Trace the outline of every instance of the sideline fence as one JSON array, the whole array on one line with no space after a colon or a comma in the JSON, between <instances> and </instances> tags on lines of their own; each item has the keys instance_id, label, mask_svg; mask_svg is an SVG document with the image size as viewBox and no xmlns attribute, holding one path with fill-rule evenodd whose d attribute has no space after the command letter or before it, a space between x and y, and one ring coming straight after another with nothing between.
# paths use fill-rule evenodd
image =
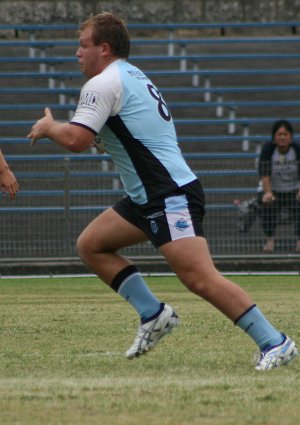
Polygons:
<instances>
[{"instance_id":1,"label":"sideline fence","mask_svg":"<svg viewBox=\"0 0 300 425\"><path fill-rule=\"evenodd\" d=\"M0 251L2 259L11 258L76 257L75 243L77 237L89 221L124 195L118 175L108 155L39 155L24 157L10 156L9 161L19 180L21 189L14 203L6 197L2 198L0 204ZM206 201L205 233L213 256L230 256L261 255L264 239L261 220L261 207L257 200L258 176L256 168L257 155L253 154L190 154L185 157L200 179L205 189ZM278 223L276 231L276 253L285 256L289 253L293 254L296 241L293 221L294 217L291 205L285 205L276 219ZM158 255L149 242L124 250L125 254L137 257Z\"/></svg>"}]
</instances>

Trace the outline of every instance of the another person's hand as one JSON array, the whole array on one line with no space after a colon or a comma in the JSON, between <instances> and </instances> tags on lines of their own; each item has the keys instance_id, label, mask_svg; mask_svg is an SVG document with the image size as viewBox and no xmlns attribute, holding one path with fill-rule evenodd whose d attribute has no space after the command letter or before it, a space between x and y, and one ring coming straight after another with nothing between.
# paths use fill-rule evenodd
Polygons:
<instances>
[{"instance_id":1,"label":"another person's hand","mask_svg":"<svg viewBox=\"0 0 300 425\"><path fill-rule=\"evenodd\" d=\"M15 198L16 194L19 189L19 186L17 181L14 175L10 169L8 168L10 167L5 167L4 169L0 171L0 188L3 193L3 194L8 193L9 193L11 201Z\"/></svg>"},{"instance_id":2,"label":"another person's hand","mask_svg":"<svg viewBox=\"0 0 300 425\"><path fill-rule=\"evenodd\" d=\"M296 195L296 198L299 202L300 200L300 190L299 188Z\"/></svg>"}]
</instances>

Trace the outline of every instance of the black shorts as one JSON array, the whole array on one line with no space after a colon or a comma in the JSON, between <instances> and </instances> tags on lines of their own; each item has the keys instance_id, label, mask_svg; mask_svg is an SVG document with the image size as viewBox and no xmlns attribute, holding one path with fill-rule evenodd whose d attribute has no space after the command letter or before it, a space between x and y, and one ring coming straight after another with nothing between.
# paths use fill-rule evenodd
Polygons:
<instances>
[{"instance_id":1,"label":"black shorts","mask_svg":"<svg viewBox=\"0 0 300 425\"><path fill-rule=\"evenodd\" d=\"M126 220L143 231L156 248L168 242L187 237L200 236L204 236L203 227L203 218L205 213L204 206L205 203L203 190L201 184L198 180L194 181L150 202L146 204L140 205L133 203L129 197L124 198L113 206L113 209Z\"/></svg>"}]
</instances>

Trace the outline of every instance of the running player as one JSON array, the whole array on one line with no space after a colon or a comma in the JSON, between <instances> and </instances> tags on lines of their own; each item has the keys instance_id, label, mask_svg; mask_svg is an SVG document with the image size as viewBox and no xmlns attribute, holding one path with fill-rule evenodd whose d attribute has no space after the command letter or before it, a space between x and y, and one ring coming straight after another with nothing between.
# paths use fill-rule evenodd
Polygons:
<instances>
[{"instance_id":1,"label":"running player","mask_svg":"<svg viewBox=\"0 0 300 425\"><path fill-rule=\"evenodd\" d=\"M173 270L188 289L209 302L248 334L259 345L260 357L256 366L256 370L265 370L286 364L297 355L297 348L291 339L277 330L265 317L244 290L221 275L215 268L203 233L204 197L201 184L184 160L177 143L175 130L171 114L159 91L143 72L128 62L130 43L128 32L123 20L107 12L92 17L81 25L78 49L76 53L80 67L88 80L82 89L77 109L71 122L61 123L53 119L51 112L47 107L43 117L34 124L28 137L34 143L44 137L73 152L81 152L93 145L96 137L100 149L107 151L118 168L127 196L94 219L79 236L77 244L78 253L86 266L133 306L140 316L140 323L136 339L125 355L129 360L148 352L165 335L178 325L178 316L172 307L163 303L151 292L135 266L126 258L118 253L119 249L148 240L159 249Z\"/></svg>"}]
</instances>

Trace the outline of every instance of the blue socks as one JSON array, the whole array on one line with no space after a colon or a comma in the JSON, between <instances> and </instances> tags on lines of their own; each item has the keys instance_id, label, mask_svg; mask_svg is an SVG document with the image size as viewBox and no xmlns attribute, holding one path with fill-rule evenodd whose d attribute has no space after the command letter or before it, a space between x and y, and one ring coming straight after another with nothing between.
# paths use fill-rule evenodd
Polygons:
<instances>
[{"instance_id":1,"label":"blue socks","mask_svg":"<svg viewBox=\"0 0 300 425\"><path fill-rule=\"evenodd\" d=\"M153 295L135 266L132 265L125 268L119 272L112 282L111 287L114 290L133 306L141 318L141 322L144 323L156 316L160 313L164 305ZM259 347L261 351L267 348L280 344L283 340L283 335L273 327L256 306L257 305L253 305L242 315L235 321L235 325L239 326L243 330L250 336Z\"/></svg>"},{"instance_id":2,"label":"blue socks","mask_svg":"<svg viewBox=\"0 0 300 425\"><path fill-rule=\"evenodd\" d=\"M256 342L259 347L261 351L265 349L279 344L283 341L283 337L281 333L274 328L255 305L253 305L241 316L235 321L235 325L239 326L243 330Z\"/></svg>"},{"instance_id":3,"label":"blue socks","mask_svg":"<svg viewBox=\"0 0 300 425\"><path fill-rule=\"evenodd\" d=\"M154 316L162 310L162 305L158 299L154 296L146 284L140 273L138 271L134 265L127 267L119 272L113 281L110 287L118 293L135 308L141 318L141 322L144 323Z\"/></svg>"}]
</instances>

